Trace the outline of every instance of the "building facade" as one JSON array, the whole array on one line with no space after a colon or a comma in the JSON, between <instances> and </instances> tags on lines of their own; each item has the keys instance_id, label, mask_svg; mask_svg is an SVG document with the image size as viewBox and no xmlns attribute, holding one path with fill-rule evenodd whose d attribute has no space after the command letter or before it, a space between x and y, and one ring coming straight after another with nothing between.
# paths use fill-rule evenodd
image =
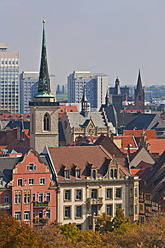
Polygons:
<instances>
[{"instance_id":1,"label":"building facade","mask_svg":"<svg viewBox=\"0 0 165 248\"><path fill-rule=\"evenodd\" d=\"M97 74L93 75L90 71L73 71L73 73L69 75L67 79L68 93L68 102L74 102L76 103L81 102L83 95L83 90L85 85L86 89L86 94L88 102L90 103L91 111L97 111L100 109L101 105L105 103L106 92L108 88L108 76L104 74Z\"/></svg>"},{"instance_id":2,"label":"building facade","mask_svg":"<svg viewBox=\"0 0 165 248\"><path fill-rule=\"evenodd\" d=\"M52 168L54 180L57 182L57 221L62 224L76 223L77 227L83 230L91 229L95 229L95 220L103 213L107 213L108 216L114 217L117 209L123 209L126 216L129 216L132 221L138 220L139 210L138 200L139 194L138 186L139 182L138 178L131 175L126 167L120 165L117 159L110 154L101 146L86 146L78 147L67 147L49 148L45 147L44 152L50 162L50 168Z\"/></svg>"},{"instance_id":3,"label":"building facade","mask_svg":"<svg viewBox=\"0 0 165 248\"><path fill-rule=\"evenodd\" d=\"M20 98L19 79L19 52L15 51L8 51L8 44L6 43L0 43L0 109L2 110L6 110L12 113L19 113L20 111Z\"/></svg>"}]
</instances>

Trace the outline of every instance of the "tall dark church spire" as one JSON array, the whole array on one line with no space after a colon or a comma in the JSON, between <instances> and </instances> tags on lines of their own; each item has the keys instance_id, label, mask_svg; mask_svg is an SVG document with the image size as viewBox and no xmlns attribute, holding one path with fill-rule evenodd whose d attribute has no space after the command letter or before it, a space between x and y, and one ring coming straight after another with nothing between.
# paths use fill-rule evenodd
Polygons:
<instances>
[{"instance_id":1,"label":"tall dark church spire","mask_svg":"<svg viewBox=\"0 0 165 248\"><path fill-rule=\"evenodd\" d=\"M35 98L45 98L45 100L49 101L50 99L48 98L56 98L51 94L50 85L48 69L47 59L46 48L45 27L45 20L43 20L43 31L42 44L41 59L40 66L40 70L38 86L38 91L36 95L35 94Z\"/></svg>"},{"instance_id":2,"label":"tall dark church spire","mask_svg":"<svg viewBox=\"0 0 165 248\"><path fill-rule=\"evenodd\" d=\"M144 112L144 105L145 97L144 90L142 86L142 82L141 78L140 69L139 71L137 83L137 85L135 89L135 109L141 112Z\"/></svg>"},{"instance_id":3,"label":"tall dark church spire","mask_svg":"<svg viewBox=\"0 0 165 248\"><path fill-rule=\"evenodd\" d=\"M81 114L85 117L89 116L88 115L88 110L87 112L88 108L88 103L86 95L85 85L84 87L83 97L81 103L82 107Z\"/></svg>"}]
</instances>

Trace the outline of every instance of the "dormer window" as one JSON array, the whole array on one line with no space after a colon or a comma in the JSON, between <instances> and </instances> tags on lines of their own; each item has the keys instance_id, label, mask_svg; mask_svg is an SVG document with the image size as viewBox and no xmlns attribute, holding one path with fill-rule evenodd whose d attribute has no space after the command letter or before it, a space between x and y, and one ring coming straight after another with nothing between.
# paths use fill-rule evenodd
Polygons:
<instances>
[{"instance_id":1,"label":"dormer window","mask_svg":"<svg viewBox=\"0 0 165 248\"><path fill-rule=\"evenodd\" d=\"M117 179L117 169L115 169L114 172L114 178Z\"/></svg>"},{"instance_id":2,"label":"dormer window","mask_svg":"<svg viewBox=\"0 0 165 248\"><path fill-rule=\"evenodd\" d=\"M93 176L92 174L94 180L95 178L96 180L96 170L93 170L92 172Z\"/></svg>"},{"instance_id":3,"label":"dormer window","mask_svg":"<svg viewBox=\"0 0 165 248\"><path fill-rule=\"evenodd\" d=\"M113 178L113 169L111 169L111 178Z\"/></svg>"},{"instance_id":4,"label":"dormer window","mask_svg":"<svg viewBox=\"0 0 165 248\"><path fill-rule=\"evenodd\" d=\"M64 173L65 179L70 179L69 172L69 170L66 170Z\"/></svg>"},{"instance_id":5,"label":"dormer window","mask_svg":"<svg viewBox=\"0 0 165 248\"><path fill-rule=\"evenodd\" d=\"M80 170L76 170L76 179L80 179Z\"/></svg>"}]
</instances>

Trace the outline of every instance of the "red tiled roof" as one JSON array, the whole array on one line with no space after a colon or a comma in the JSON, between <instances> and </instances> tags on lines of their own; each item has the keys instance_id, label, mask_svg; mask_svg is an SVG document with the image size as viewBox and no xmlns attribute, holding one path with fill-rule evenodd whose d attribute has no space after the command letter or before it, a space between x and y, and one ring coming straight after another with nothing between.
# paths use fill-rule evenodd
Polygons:
<instances>
[{"instance_id":1,"label":"red tiled roof","mask_svg":"<svg viewBox=\"0 0 165 248\"><path fill-rule=\"evenodd\" d=\"M142 161L136 166L137 169L141 169L150 168L154 165L153 164Z\"/></svg>"},{"instance_id":2,"label":"red tiled roof","mask_svg":"<svg viewBox=\"0 0 165 248\"><path fill-rule=\"evenodd\" d=\"M126 110L121 110L120 113L130 113L139 112L139 110L134 110L124 109Z\"/></svg>"},{"instance_id":3,"label":"red tiled roof","mask_svg":"<svg viewBox=\"0 0 165 248\"><path fill-rule=\"evenodd\" d=\"M135 176L137 173L137 171L138 173L140 169L131 169L131 174Z\"/></svg>"},{"instance_id":4,"label":"red tiled roof","mask_svg":"<svg viewBox=\"0 0 165 248\"><path fill-rule=\"evenodd\" d=\"M148 141L150 145L150 153L159 153L160 156L165 150L165 139L149 139Z\"/></svg>"},{"instance_id":5,"label":"red tiled roof","mask_svg":"<svg viewBox=\"0 0 165 248\"><path fill-rule=\"evenodd\" d=\"M2 155L1 149L6 149L8 147L6 146L0 146L0 155Z\"/></svg>"},{"instance_id":6,"label":"red tiled roof","mask_svg":"<svg viewBox=\"0 0 165 248\"><path fill-rule=\"evenodd\" d=\"M65 110L66 108L67 112L78 112L77 109L77 107L75 106L59 106L58 111L58 113L62 113L66 111Z\"/></svg>"},{"instance_id":7,"label":"red tiled roof","mask_svg":"<svg viewBox=\"0 0 165 248\"><path fill-rule=\"evenodd\" d=\"M20 114L10 114L12 113L8 114L5 113L1 114L0 115L0 120L21 120L23 117L24 121L26 119L28 122L30 119L30 113Z\"/></svg>"},{"instance_id":8,"label":"red tiled roof","mask_svg":"<svg viewBox=\"0 0 165 248\"><path fill-rule=\"evenodd\" d=\"M133 138L132 136L114 136L114 139L120 139L121 141L122 147L124 148L128 148L128 143L130 146L130 148L137 148Z\"/></svg>"},{"instance_id":9,"label":"red tiled roof","mask_svg":"<svg viewBox=\"0 0 165 248\"><path fill-rule=\"evenodd\" d=\"M63 166L67 167L70 171L71 173L72 171L74 166L78 166L80 168L81 172L81 178L82 180L86 180L86 176L89 176L89 172L87 168L87 165L93 165L93 167L97 168L99 174L103 176L106 173L107 169L107 165L108 161L112 159L112 155L107 152L102 146L98 145L99 146L81 146L59 147L48 147L51 158L53 162L58 175L58 179L61 180L65 180L63 174L62 170ZM129 175L128 169L123 167L119 164L120 169L123 174L128 175ZM70 180L75 180L74 174L70 174Z\"/></svg>"},{"instance_id":10,"label":"red tiled roof","mask_svg":"<svg viewBox=\"0 0 165 248\"><path fill-rule=\"evenodd\" d=\"M124 130L123 135L124 133L124 137L125 136L131 135L130 136L134 135L136 137L141 137L142 133L143 130ZM155 130L145 130L145 132L147 136L148 139L156 139L157 137L156 138L156 134Z\"/></svg>"}]
</instances>

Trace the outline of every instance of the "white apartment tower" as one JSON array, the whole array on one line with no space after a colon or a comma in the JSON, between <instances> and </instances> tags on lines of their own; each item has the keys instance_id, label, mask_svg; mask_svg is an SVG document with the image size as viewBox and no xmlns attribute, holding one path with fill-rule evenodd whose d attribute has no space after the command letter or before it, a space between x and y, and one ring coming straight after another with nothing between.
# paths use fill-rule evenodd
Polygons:
<instances>
[{"instance_id":1,"label":"white apartment tower","mask_svg":"<svg viewBox=\"0 0 165 248\"><path fill-rule=\"evenodd\" d=\"M36 94L38 90L38 84L39 76L39 72L33 71L23 71L20 75L20 113L30 113L29 102L33 101L33 99ZM52 90L53 95L56 96L56 88L55 75L51 74L49 76L50 82L50 86Z\"/></svg>"},{"instance_id":2,"label":"white apartment tower","mask_svg":"<svg viewBox=\"0 0 165 248\"><path fill-rule=\"evenodd\" d=\"M0 43L0 110L6 110L12 113L19 113L20 111L19 86L19 52L15 51L8 51L8 43Z\"/></svg>"},{"instance_id":3,"label":"white apartment tower","mask_svg":"<svg viewBox=\"0 0 165 248\"><path fill-rule=\"evenodd\" d=\"M73 71L73 73L69 75L67 79L68 91L68 102L73 102L77 103L81 102L83 95L83 90L85 85L86 89L86 93L87 99L90 104L91 111L97 111L100 109L101 105L105 103L106 92L108 88L108 76L104 74L96 74L92 75L90 71Z\"/></svg>"}]
</instances>

